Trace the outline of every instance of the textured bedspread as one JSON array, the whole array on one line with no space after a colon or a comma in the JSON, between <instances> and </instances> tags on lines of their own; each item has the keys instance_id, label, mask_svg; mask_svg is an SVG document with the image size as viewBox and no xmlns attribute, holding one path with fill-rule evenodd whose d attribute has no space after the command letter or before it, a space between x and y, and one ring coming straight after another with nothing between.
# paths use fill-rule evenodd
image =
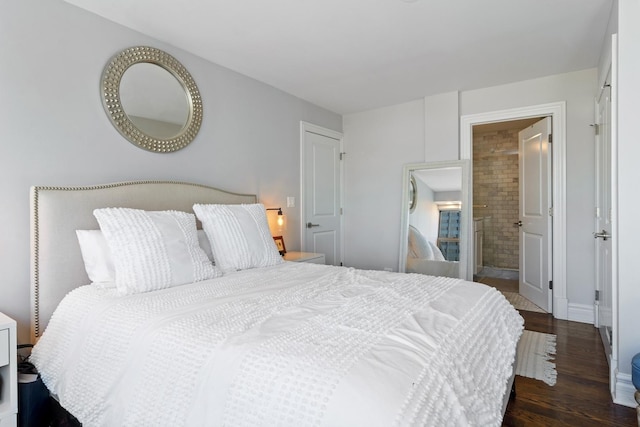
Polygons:
<instances>
[{"instance_id":1,"label":"textured bedspread","mask_svg":"<svg viewBox=\"0 0 640 427\"><path fill-rule=\"evenodd\" d=\"M500 293L483 285L452 279L418 275L368 271L301 263L287 263L278 266L244 271L203 282L137 295L117 296L113 290L84 285L64 298L31 356L48 387L85 426L256 426L279 425L289 426L500 425L502 400L511 373L517 341L522 331L522 319Z\"/></svg>"}]
</instances>

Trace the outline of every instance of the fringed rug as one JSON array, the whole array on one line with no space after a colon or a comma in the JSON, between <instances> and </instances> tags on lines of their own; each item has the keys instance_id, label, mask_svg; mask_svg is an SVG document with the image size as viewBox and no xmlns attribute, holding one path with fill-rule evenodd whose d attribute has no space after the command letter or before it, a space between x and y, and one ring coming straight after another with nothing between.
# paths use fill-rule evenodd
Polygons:
<instances>
[{"instance_id":1,"label":"fringed rug","mask_svg":"<svg viewBox=\"0 0 640 427\"><path fill-rule=\"evenodd\" d=\"M521 310L537 312L542 313L548 313L518 293L513 292L501 291L506 298L517 310Z\"/></svg>"},{"instance_id":2,"label":"fringed rug","mask_svg":"<svg viewBox=\"0 0 640 427\"><path fill-rule=\"evenodd\" d=\"M522 335L518 344L518 352L516 368L516 374L522 376L542 381L551 386L556 385L557 372L555 367L555 363L551 361L556 353L556 335L536 332L524 330Z\"/></svg>"}]
</instances>

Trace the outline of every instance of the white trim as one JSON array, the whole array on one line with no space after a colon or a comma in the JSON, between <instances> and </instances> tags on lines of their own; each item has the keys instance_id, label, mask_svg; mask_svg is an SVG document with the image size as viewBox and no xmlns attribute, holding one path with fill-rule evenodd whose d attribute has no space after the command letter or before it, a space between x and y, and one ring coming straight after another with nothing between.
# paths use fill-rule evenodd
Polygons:
<instances>
[{"instance_id":1,"label":"white trim","mask_svg":"<svg viewBox=\"0 0 640 427\"><path fill-rule=\"evenodd\" d=\"M460 149L461 159L472 159L473 126L480 124L505 121L523 118L547 116L552 116L553 141L552 145L553 155L552 161L553 177L553 250L553 314L555 318L568 319L568 307L566 279L566 102L560 102L461 116L460 121ZM469 263L472 259L470 252L467 257ZM468 223L466 228L470 230L472 224ZM471 251L471 245L467 250Z\"/></svg>"},{"instance_id":2,"label":"white trim","mask_svg":"<svg viewBox=\"0 0 640 427\"><path fill-rule=\"evenodd\" d=\"M313 133L338 140L340 147L340 152L344 153L344 137L343 133L319 126L302 120L300 123L300 197L299 201L300 217L300 238L301 250L304 251L306 242L305 213L306 200L304 188L305 190L305 132ZM344 211L340 216L340 228L339 245L340 259L336 261L341 265L344 259ZM344 161L340 161L340 181L339 185L340 197L339 203L340 209L344 209L344 173L345 175Z\"/></svg>"},{"instance_id":3,"label":"white trim","mask_svg":"<svg viewBox=\"0 0 640 427\"><path fill-rule=\"evenodd\" d=\"M595 320L594 318L595 314L595 306L586 304L568 303L568 320L577 322L590 324L593 325Z\"/></svg>"},{"instance_id":4,"label":"white trim","mask_svg":"<svg viewBox=\"0 0 640 427\"><path fill-rule=\"evenodd\" d=\"M617 404L627 406L635 409L638 405L634 397L636 389L633 384L631 375L622 373L616 371L615 378L615 384L613 394L613 402Z\"/></svg>"},{"instance_id":5,"label":"white trim","mask_svg":"<svg viewBox=\"0 0 640 427\"><path fill-rule=\"evenodd\" d=\"M618 287L619 263L618 259L619 249L619 230L618 225L619 221L618 204L618 95L617 91L618 87L618 39L617 34L613 34L611 38L612 49L611 50L611 185L612 189L611 200L611 215L612 221L611 225L612 245L611 249L612 263L611 275L612 287L612 328L610 374L610 386L612 393L616 393L617 387L614 376L618 369L618 364L619 356L618 352L619 344L619 300Z\"/></svg>"}]
</instances>

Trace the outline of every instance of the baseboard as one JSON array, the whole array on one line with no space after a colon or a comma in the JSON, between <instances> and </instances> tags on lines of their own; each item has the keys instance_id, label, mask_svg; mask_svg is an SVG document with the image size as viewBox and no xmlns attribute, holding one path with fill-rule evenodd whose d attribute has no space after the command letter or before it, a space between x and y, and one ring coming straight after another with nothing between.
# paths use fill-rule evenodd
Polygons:
<instances>
[{"instance_id":1,"label":"baseboard","mask_svg":"<svg viewBox=\"0 0 640 427\"><path fill-rule=\"evenodd\" d=\"M613 399L614 403L634 408L638 406L637 402L635 401L634 394L636 390L632 382L632 379L630 374L617 373L615 379L616 383L615 383Z\"/></svg>"},{"instance_id":2,"label":"baseboard","mask_svg":"<svg viewBox=\"0 0 640 427\"><path fill-rule=\"evenodd\" d=\"M594 306L592 305L579 304L573 303L568 303L568 316L567 320L590 324L594 325L595 321Z\"/></svg>"},{"instance_id":3,"label":"baseboard","mask_svg":"<svg viewBox=\"0 0 640 427\"><path fill-rule=\"evenodd\" d=\"M560 298L554 296L553 305L553 316L557 319L568 320L568 298Z\"/></svg>"}]
</instances>

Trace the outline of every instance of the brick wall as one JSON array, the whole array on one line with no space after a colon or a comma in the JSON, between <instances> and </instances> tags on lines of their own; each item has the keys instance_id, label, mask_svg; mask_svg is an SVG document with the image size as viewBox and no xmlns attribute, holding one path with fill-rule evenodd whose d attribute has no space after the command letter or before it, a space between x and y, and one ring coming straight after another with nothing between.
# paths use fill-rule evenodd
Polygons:
<instances>
[{"instance_id":1,"label":"brick wall","mask_svg":"<svg viewBox=\"0 0 640 427\"><path fill-rule=\"evenodd\" d=\"M491 267L513 269L519 269L518 227L513 224L519 220L518 210L519 194L518 158L517 153L519 128L515 129L480 132L474 132L473 145L473 201L475 218L484 217L483 265ZM486 209L476 205L487 205Z\"/></svg>"}]
</instances>

